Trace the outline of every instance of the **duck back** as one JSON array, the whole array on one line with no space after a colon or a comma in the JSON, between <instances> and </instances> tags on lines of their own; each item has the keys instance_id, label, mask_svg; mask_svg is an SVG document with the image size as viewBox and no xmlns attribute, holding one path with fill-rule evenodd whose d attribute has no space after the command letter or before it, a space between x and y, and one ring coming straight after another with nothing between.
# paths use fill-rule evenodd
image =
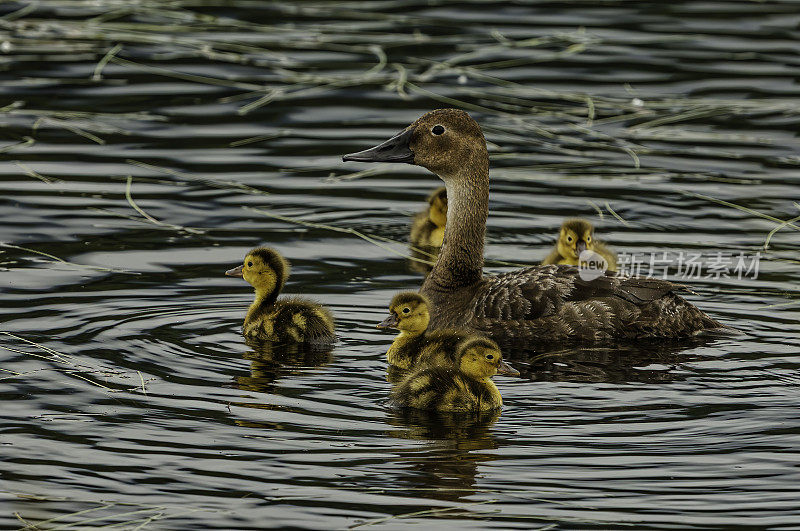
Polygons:
<instances>
[{"instance_id":1,"label":"duck back","mask_svg":"<svg viewBox=\"0 0 800 531\"><path fill-rule=\"evenodd\" d=\"M293 342L333 342L334 336L333 319L329 311L324 307L311 301L299 298L286 298L277 300L274 304L260 307L249 314L243 328L244 336L263 340Z\"/></svg>"},{"instance_id":2,"label":"duck back","mask_svg":"<svg viewBox=\"0 0 800 531\"><path fill-rule=\"evenodd\" d=\"M491 410L502 406L502 399L496 385L489 379L477 380L469 377L454 368L444 367L431 367L415 371L404 379L394 390L391 400L395 407L457 412L471 412Z\"/></svg>"},{"instance_id":3,"label":"duck back","mask_svg":"<svg viewBox=\"0 0 800 531\"><path fill-rule=\"evenodd\" d=\"M484 333L499 342L522 340L536 343L569 340L594 341L608 339L676 338L691 336L705 330L726 328L675 293L686 290L685 286L658 279L620 277L611 272L592 280L582 280L576 267L556 265L542 265L484 278L473 285L449 291L422 291L432 301L431 328L459 326Z\"/></svg>"}]
</instances>

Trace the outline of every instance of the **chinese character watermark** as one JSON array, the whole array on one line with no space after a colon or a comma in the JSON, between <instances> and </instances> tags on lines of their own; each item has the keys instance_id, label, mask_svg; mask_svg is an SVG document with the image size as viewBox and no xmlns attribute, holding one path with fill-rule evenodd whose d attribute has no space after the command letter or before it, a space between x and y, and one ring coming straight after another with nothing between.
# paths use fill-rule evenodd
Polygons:
<instances>
[{"instance_id":1,"label":"chinese character watermark","mask_svg":"<svg viewBox=\"0 0 800 531\"><path fill-rule=\"evenodd\" d=\"M721 251L705 255L696 252L674 251L662 251L647 253L623 253L619 255L617 272L619 276L631 277L636 276L643 276L666 279L669 274L672 278L691 279L710 279L715 280L733 278L740 280L746 277L758 279L761 252L757 252L752 255L748 255L743 252L734 253Z\"/></svg>"}]
</instances>

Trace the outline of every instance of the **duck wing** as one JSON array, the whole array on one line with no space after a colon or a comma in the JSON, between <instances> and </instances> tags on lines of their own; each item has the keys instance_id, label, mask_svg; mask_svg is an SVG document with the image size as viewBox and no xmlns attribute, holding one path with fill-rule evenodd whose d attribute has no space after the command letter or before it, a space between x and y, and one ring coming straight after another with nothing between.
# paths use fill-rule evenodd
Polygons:
<instances>
[{"instance_id":1,"label":"duck wing","mask_svg":"<svg viewBox=\"0 0 800 531\"><path fill-rule=\"evenodd\" d=\"M527 268L496 276L486 277L477 292L473 302L474 316L481 319L527 321L534 320L557 314L565 304L591 303L600 300L609 303L618 302L641 306L662 298L676 291L686 290L686 286L659 279L617 276L615 272L607 272L602 276L589 281L580 277L578 268L564 265L541 265Z\"/></svg>"}]
</instances>

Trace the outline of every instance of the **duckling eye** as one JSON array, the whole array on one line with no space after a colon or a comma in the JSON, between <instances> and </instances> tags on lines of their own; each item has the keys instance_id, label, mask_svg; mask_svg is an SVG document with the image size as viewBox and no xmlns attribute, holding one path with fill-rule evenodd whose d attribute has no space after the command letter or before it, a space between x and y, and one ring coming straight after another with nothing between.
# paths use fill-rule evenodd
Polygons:
<instances>
[{"instance_id":1,"label":"duckling eye","mask_svg":"<svg viewBox=\"0 0 800 531\"><path fill-rule=\"evenodd\" d=\"M407 308L403 308L403 310L402 310L404 314L408 314L410 312L410 308L406 307Z\"/></svg>"},{"instance_id":2,"label":"duckling eye","mask_svg":"<svg viewBox=\"0 0 800 531\"><path fill-rule=\"evenodd\" d=\"M494 358L495 357L491 354L487 354L489 355L486 355L486 359L489 360L493 360Z\"/></svg>"},{"instance_id":3,"label":"duckling eye","mask_svg":"<svg viewBox=\"0 0 800 531\"><path fill-rule=\"evenodd\" d=\"M445 128L441 125L437 125L432 128L431 132L435 135L441 135L445 132Z\"/></svg>"},{"instance_id":4,"label":"duckling eye","mask_svg":"<svg viewBox=\"0 0 800 531\"><path fill-rule=\"evenodd\" d=\"M568 236L567 239L568 242L572 242L573 240L574 239L570 236Z\"/></svg>"},{"instance_id":5,"label":"duckling eye","mask_svg":"<svg viewBox=\"0 0 800 531\"><path fill-rule=\"evenodd\" d=\"M590 243L592 239L591 236L588 236L586 239L587 243Z\"/></svg>"},{"instance_id":6,"label":"duckling eye","mask_svg":"<svg viewBox=\"0 0 800 531\"><path fill-rule=\"evenodd\" d=\"M252 267L253 265L252 261L249 261L247 264L248 267Z\"/></svg>"}]
</instances>

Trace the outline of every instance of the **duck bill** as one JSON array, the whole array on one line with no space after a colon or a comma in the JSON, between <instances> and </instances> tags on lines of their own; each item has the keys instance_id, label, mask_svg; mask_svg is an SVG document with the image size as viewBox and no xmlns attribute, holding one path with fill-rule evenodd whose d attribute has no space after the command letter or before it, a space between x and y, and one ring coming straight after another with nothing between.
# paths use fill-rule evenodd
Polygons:
<instances>
[{"instance_id":1,"label":"duck bill","mask_svg":"<svg viewBox=\"0 0 800 531\"><path fill-rule=\"evenodd\" d=\"M237 277L242 277L243 273L244 265L239 265L241 266L227 270L225 273L226 276Z\"/></svg>"},{"instance_id":2,"label":"duck bill","mask_svg":"<svg viewBox=\"0 0 800 531\"><path fill-rule=\"evenodd\" d=\"M581 240L578 240L576 244L576 252L578 256L587 249L587 245L585 241Z\"/></svg>"},{"instance_id":3,"label":"duck bill","mask_svg":"<svg viewBox=\"0 0 800 531\"><path fill-rule=\"evenodd\" d=\"M521 374L517 370L512 367L505 361L501 360L498 366L497 370L497 374L511 376L518 376Z\"/></svg>"},{"instance_id":4,"label":"duck bill","mask_svg":"<svg viewBox=\"0 0 800 531\"><path fill-rule=\"evenodd\" d=\"M376 326L377 328L381 329L392 328L396 328L399 323L396 314L392 314Z\"/></svg>"},{"instance_id":5,"label":"duck bill","mask_svg":"<svg viewBox=\"0 0 800 531\"><path fill-rule=\"evenodd\" d=\"M396 162L414 164L414 154L410 147L410 143L414 128L410 127L404 131L384 142L372 148L355 153L344 155L342 161L371 162Z\"/></svg>"}]
</instances>

